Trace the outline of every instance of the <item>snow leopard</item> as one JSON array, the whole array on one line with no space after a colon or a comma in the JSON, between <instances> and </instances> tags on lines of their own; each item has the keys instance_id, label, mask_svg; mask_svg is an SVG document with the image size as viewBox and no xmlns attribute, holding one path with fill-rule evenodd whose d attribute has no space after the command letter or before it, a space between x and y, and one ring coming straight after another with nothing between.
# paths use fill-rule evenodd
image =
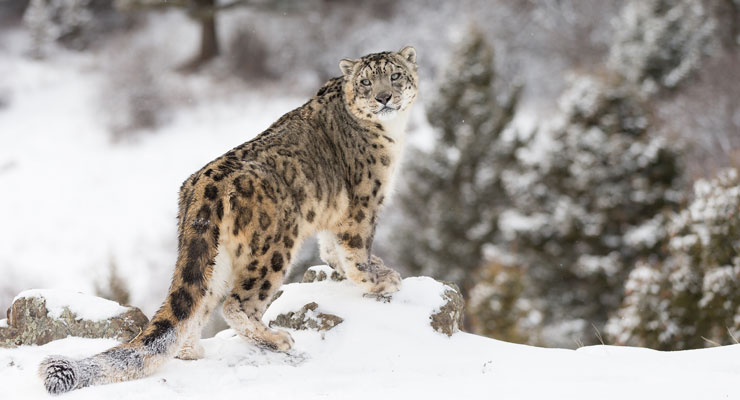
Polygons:
<instances>
[{"instance_id":1,"label":"snow leopard","mask_svg":"<svg viewBox=\"0 0 740 400\"><path fill-rule=\"evenodd\" d=\"M204 352L200 339L202 327L213 310L223 301L223 317L238 335L247 341L272 350L284 352L290 350L294 340L288 332L267 327L260 319L273 295L282 283L302 241L315 233L318 237L321 259L367 293L384 295L399 291L401 276L371 253L378 212L391 191L402 151L407 122L418 92L418 78L415 48L408 46L397 52L373 53L357 59L342 59L339 64L342 75L326 82L308 102L284 115L258 136L230 150L190 176L179 190L178 249L174 272L166 299L141 333L131 341L85 359L75 360L60 356L50 356L40 364L39 373L49 394L58 394L89 386L136 379L147 376L172 357L189 360L203 358Z\"/></svg>"}]
</instances>

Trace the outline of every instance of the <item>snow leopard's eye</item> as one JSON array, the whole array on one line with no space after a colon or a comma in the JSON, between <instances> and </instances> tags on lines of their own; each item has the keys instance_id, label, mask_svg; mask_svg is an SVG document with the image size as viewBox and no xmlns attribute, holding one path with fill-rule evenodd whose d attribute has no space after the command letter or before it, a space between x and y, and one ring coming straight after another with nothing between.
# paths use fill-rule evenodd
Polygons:
<instances>
[{"instance_id":1,"label":"snow leopard's eye","mask_svg":"<svg viewBox=\"0 0 740 400\"><path fill-rule=\"evenodd\" d=\"M361 84L365 86L369 86L371 85L371 81L367 79L364 79L360 81Z\"/></svg>"},{"instance_id":2,"label":"snow leopard's eye","mask_svg":"<svg viewBox=\"0 0 740 400\"><path fill-rule=\"evenodd\" d=\"M390 78L392 82L393 81L398 80L400 78L401 74L397 72L397 73L392 74Z\"/></svg>"}]
</instances>

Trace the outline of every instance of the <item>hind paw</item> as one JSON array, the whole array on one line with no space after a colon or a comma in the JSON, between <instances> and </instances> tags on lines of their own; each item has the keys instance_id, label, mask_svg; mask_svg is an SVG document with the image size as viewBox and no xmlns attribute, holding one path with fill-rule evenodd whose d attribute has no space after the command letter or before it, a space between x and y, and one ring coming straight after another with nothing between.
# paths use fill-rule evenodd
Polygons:
<instances>
[{"instance_id":1,"label":"hind paw","mask_svg":"<svg viewBox=\"0 0 740 400\"><path fill-rule=\"evenodd\" d=\"M289 351L295 343L292 337L288 332L281 330L269 330L262 336L256 339L255 341L258 346L274 351L285 352Z\"/></svg>"},{"instance_id":2,"label":"hind paw","mask_svg":"<svg viewBox=\"0 0 740 400\"><path fill-rule=\"evenodd\" d=\"M194 360L203 359L205 352L203 347L199 342L194 344L187 344L182 347L176 356L176 358L183 360Z\"/></svg>"},{"instance_id":3,"label":"hind paw","mask_svg":"<svg viewBox=\"0 0 740 400\"><path fill-rule=\"evenodd\" d=\"M286 331L282 330L276 330L272 332L273 336L272 340L278 351L286 352L291 349L294 344L294 340L291 335L291 334Z\"/></svg>"}]
</instances>

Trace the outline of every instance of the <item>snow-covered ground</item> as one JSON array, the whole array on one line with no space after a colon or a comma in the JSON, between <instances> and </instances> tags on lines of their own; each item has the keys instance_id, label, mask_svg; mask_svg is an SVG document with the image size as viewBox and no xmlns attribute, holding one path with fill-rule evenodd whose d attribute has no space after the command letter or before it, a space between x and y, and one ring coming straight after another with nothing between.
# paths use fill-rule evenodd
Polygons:
<instances>
[{"instance_id":1,"label":"snow-covered ground","mask_svg":"<svg viewBox=\"0 0 740 400\"><path fill-rule=\"evenodd\" d=\"M265 90L224 90L197 76L181 80L183 92L197 92L199 99L175 110L171 120L154 134L140 134L133 142L111 143L101 103L105 67L98 54L59 52L43 62L26 58L27 38L22 32L4 31L0 44L0 108L0 258L0 312L20 290L32 287L56 288L93 293L95 282L104 280L108 264L113 261L131 289L131 302L151 316L167 289L176 251L175 222L177 189L182 181L206 162L259 133L282 114L304 102L306 97L280 94ZM460 332L449 338L429 329L426 318L435 298L418 289L426 281L408 278L390 305L363 298L351 284L317 283L309 289L299 285L287 285L285 294L269 309L267 316L315 300L322 311L341 315L346 321L328 333L292 332L297 345L289 354L273 353L248 345L228 331L204 341L207 358L197 361L172 360L152 377L131 382L85 389L66 395L66 399L213 398L232 396L265 398L336 399L392 398L603 399L647 398L686 399L739 399L740 345L701 350L668 353L634 348L599 346L570 350L547 349L511 344ZM36 372L39 361L51 353L83 358L117 344L112 340L69 338L44 345L0 350L0 399L47 398ZM161 35L154 35L169 52L174 43L180 61L193 49L181 49L183 32L170 32L171 24L158 24ZM422 117L411 122L428 130ZM424 145L424 135L419 135L411 143ZM184 34L193 36L198 32L191 26Z\"/></svg>"},{"instance_id":2,"label":"snow-covered ground","mask_svg":"<svg viewBox=\"0 0 740 400\"><path fill-rule=\"evenodd\" d=\"M432 330L429 325L429 313L441 305L440 284L428 278L408 278L389 304L365 298L352 283L326 281L308 284L293 284L284 286L284 294L277 299L265 315L265 321L280 312L294 310L311 301L319 303L318 311L342 316L344 321L328 332L292 331L296 346L288 353L272 353L247 344L228 330L203 341L206 352L205 359L194 361L171 360L154 375L141 380L82 389L63 395L68 399L226 398L230 396L265 399L494 399L733 399L740 398L737 376L740 372L740 345L672 353L633 348L605 346L586 347L575 350L548 349L512 344L465 333L457 333L449 337ZM69 338L44 345L0 350L0 396L4 399L24 399L49 398L35 372L42 358L51 354L85 357L115 345L113 340Z\"/></svg>"}]
</instances>

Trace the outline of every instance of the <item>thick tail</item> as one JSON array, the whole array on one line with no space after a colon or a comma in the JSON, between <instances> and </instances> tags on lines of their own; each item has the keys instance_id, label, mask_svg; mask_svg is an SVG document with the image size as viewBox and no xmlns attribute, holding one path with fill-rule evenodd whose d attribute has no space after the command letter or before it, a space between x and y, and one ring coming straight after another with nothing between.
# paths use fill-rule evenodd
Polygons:
<instances>
[{"instance_id":1,"label":"thick tail","mask_svg":"<svg viewBox=\"0 0 740 400\"><path fill-rule=\"evenodd\" d=\"M152 373L163 363L174 356L177 351L183 345L184 331L183 324L175 325L166 318L159 318L161 311L155 317L144 333L129 343L123 344L88 358L80 360L74 360L59 356L51 356L47 358L40 364L39 373L49 394L58 394L85 387L135 379L143 377Z\"/></svg>"},{"instance_id":2,"label":"thick tail","mask_svg":"<svg viewBox=\"0 0 740 400\"><path fill-rule=\"evenodd\" d=\"M212 308L206 305L221 294L208 291L219 239L219 224L222 217L223 207L221 200L212 205L213 199L194 194L203 192L193 187L194 183L186 183L181 191L178 261L167 299L142 334L130 342L82 360L73 360L59 356L49 357L40 364L39 373L49 394L58 394L84 387L136 379L150 375L163 363L174 356L182 347L191 332L199 332L200 324ZM218 192L207 188L205 192Z\"/></svg>"},{"instance_id":3,"label":"thick tail","mask_svg":"<svg viewBox=\"0 0 740 400\"><path fill-rule=\"evenodd\" d=\"M194 331L200 333L201 323L208 315L203 306L204 302L202 296L196 296L201 291L181 286L175 290L176 284L171 289L166 301L143 332L131 342L120 345L88 358L75 360L60 356L47 357L40 365L39 374L48 392L54 395L89 386L132 380L151 375L162 364L176 355Z\"/></svg>"}]
</instances>

